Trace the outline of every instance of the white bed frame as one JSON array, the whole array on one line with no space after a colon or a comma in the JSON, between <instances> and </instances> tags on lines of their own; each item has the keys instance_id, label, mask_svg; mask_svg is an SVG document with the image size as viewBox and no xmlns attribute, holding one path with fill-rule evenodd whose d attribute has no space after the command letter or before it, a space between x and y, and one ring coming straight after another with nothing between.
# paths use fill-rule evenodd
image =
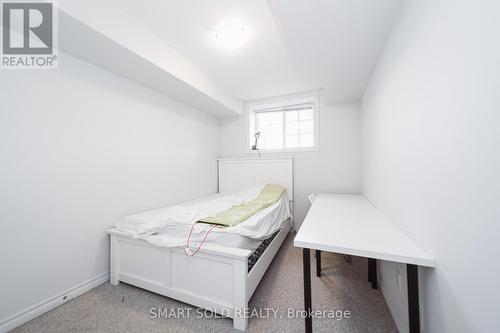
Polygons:
<instances>
[{"instance_id":1,"label":"white bed frame","mask_svg":"<svg viewBox=\"0 0 500 333\"><path fill-rule=\"evenodd\" d=\"M292 221L288 220L249 272L247 262L252 251L244 249L232 248L210 244L205 244L195 256L187 256L182 248L169 248L159 247L142 240L135 240L116 233L110 230L110 283L117 286L120 281L209 310L233 319L233 324L236 329L243 330L247 328L248 320L245 314L248 309L249 300L292 226ZM263 183L272 183L284 186L287 190L291 204L293 208L293 160L289 158L249 158L245 159L218 159L219 192L223 193L239 189L247 185Z\"/></svg>"}]
</instances>

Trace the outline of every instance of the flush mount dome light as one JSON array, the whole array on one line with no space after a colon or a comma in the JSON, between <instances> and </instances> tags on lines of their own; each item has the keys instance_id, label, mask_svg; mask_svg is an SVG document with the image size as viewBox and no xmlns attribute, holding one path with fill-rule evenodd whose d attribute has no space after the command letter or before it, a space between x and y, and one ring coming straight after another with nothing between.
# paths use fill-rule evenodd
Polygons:
<instances>
[{"instance_id":1,"label":"flush mount dome light","mask_svg":"<svg viewBox=\"0 0 500 333\"><path fill-rule=\"evenodd\" d=\"M228 20L221 23L217 28L215 33L215 37L218 43L222 46L227 49L233 50L238 49L242 47L247 44L249 36L249 32L247 27L239 20Z\"/></svg>"}]
</instances>

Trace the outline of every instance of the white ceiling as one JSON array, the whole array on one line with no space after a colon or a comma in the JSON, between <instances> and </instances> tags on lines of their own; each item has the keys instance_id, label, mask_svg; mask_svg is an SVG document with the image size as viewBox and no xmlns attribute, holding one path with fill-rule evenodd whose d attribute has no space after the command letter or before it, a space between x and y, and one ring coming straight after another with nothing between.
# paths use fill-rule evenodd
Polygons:
<instances>
[{"instance_id":1,"label":"white ceiling","mask_svg":"<svg viewBox=\"0 0 500 333\"><path fill-rule=\"evenodd\" d=\"M401 0L209 0L143 0L139 3L134 0L114 0L115 4L135 18L153 33L208 74L214 80L238 98L245 101L320 88L324 88L327 101L333 103L360 99L395 19ZM244 48L230 51L222 48L214 41L214 30L221 21L235 17L246 23L250 31L250 40Z\"/></svg>"},{"instance_id":2,"label":"white ceiling","mask_svg":"<svg viewBox=\"0 0 500 333\"><path fill-rule=\"evenodd\" d=\"M361 98L367 83L372 73L395 20L402 0L270 0L272 10L280 25L294 67L304 81L319 82L325 89L326 102L332 103L357 100Z\"/></svg>"},{"instance_id":3,"label":"white ceiling","mask_svg":"<svg viewBox=\"0 0 500 333\"><path fill-rule=\"evenodd\" d=\"M154 34L134 17L129 15L118 7L106 0L66 0L58 3L59 15L59 49L64 52L170 97L195 108L212 114L220 118L239 116L243 114L243 102L230 93L216 81ZM99 10L95 11L98 6Z\"/></svg>"}]
</instances>

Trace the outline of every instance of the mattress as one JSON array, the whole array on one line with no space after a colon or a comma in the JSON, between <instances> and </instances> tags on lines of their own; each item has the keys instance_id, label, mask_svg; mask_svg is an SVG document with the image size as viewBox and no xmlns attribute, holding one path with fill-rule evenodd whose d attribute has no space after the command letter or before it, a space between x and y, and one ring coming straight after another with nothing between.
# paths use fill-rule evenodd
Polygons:
<instances>
[{"instance_id":1,"label":"mattress","mask_svg":"<svg viewBox=\"0 0 500 333\"><path fill-rule=\"evenodd\" d=\"M231 227L221 228L217 227L212 229L207 235L212 226L204 223L198 223L193 227L189 241L189 247L193 249L200 245L206 236L205 244L213 244L251 250L255 250L261 245L262 241L270 237L277 231L281 229L286 222L287 219L291 217L288 198L285 192L279 200L279 201L260 211L243 222L235 226ZM187 241L193 224L176 224L174 225L165 225L158 233L139 237L146 241L155 245L165 247L171 247L186 246ZM178 207L192 207L196 205L202 206L211 203L225 195L217 194L182 203L175 205ZM138 221L147 221L161 215L168 207L158 209L128 216L127 219ZM121 231L126 235L136 238L139 238L127 231L116 229L116 231Z\"/></svg>"}]
</instances>

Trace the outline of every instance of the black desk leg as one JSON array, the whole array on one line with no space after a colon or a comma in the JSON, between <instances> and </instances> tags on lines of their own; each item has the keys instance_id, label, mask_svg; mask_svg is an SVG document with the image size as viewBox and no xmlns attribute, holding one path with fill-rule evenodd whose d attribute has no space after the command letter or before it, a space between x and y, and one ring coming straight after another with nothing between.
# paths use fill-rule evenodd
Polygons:
<instances>
[{"instance_id":1,"label":"black desk leg","mask_svg":"<svg viewBox=\"0 0 500 333\"><path fill-rule=\"evenodd\" d=\"M372 258L368 258L368 281L372 283L372 287L373 289L377 289L378 288L377 269L377 260Z\"/></svg>"},{"instance_id":2,"label":"black desk leg","mask_svg":"<svg viewBox=\"0 0 500 333\"><path fill-rule=\"evenodd\" d=\"M373 274L372 270L372 266L369 258L367 258L368 268L368 282L372 282L372 278Z\"/></svg>"},{"instance_id":3,"label":"black desk leg","mask_svg":"<svg viewBox=\"0 0 500 333\"><path fill-rule=\"evenodd\" d=\"M304 282L304 305L306 313L305 318L305 333L312 333L312 328L311 305L311 283L310 260L310 250L304 247L303 252L303 269L304 279L303 284Z\"/></svg>"},{"instance_id":4,"label":"black desk leg","mask_svg":"<svg viewBox=\"0 0 500 333\"><path fill-rule=\"evenodd\" d=\"M407 264L407 280L408 296L409 330L410 333L419 333L420 331L419 301L418 270L418 266L411 264Z\"/></svg>"},{"instance_id":5,"label":"black desk leg","mask_svg":"<svg viewBox=\"0 0 500 333\"><path fill-rule=\"evenodd\" d=\"M321 276L321 252L320 250L316 250L316 276L319 277Z\"/></svg>"}]
</instances>

